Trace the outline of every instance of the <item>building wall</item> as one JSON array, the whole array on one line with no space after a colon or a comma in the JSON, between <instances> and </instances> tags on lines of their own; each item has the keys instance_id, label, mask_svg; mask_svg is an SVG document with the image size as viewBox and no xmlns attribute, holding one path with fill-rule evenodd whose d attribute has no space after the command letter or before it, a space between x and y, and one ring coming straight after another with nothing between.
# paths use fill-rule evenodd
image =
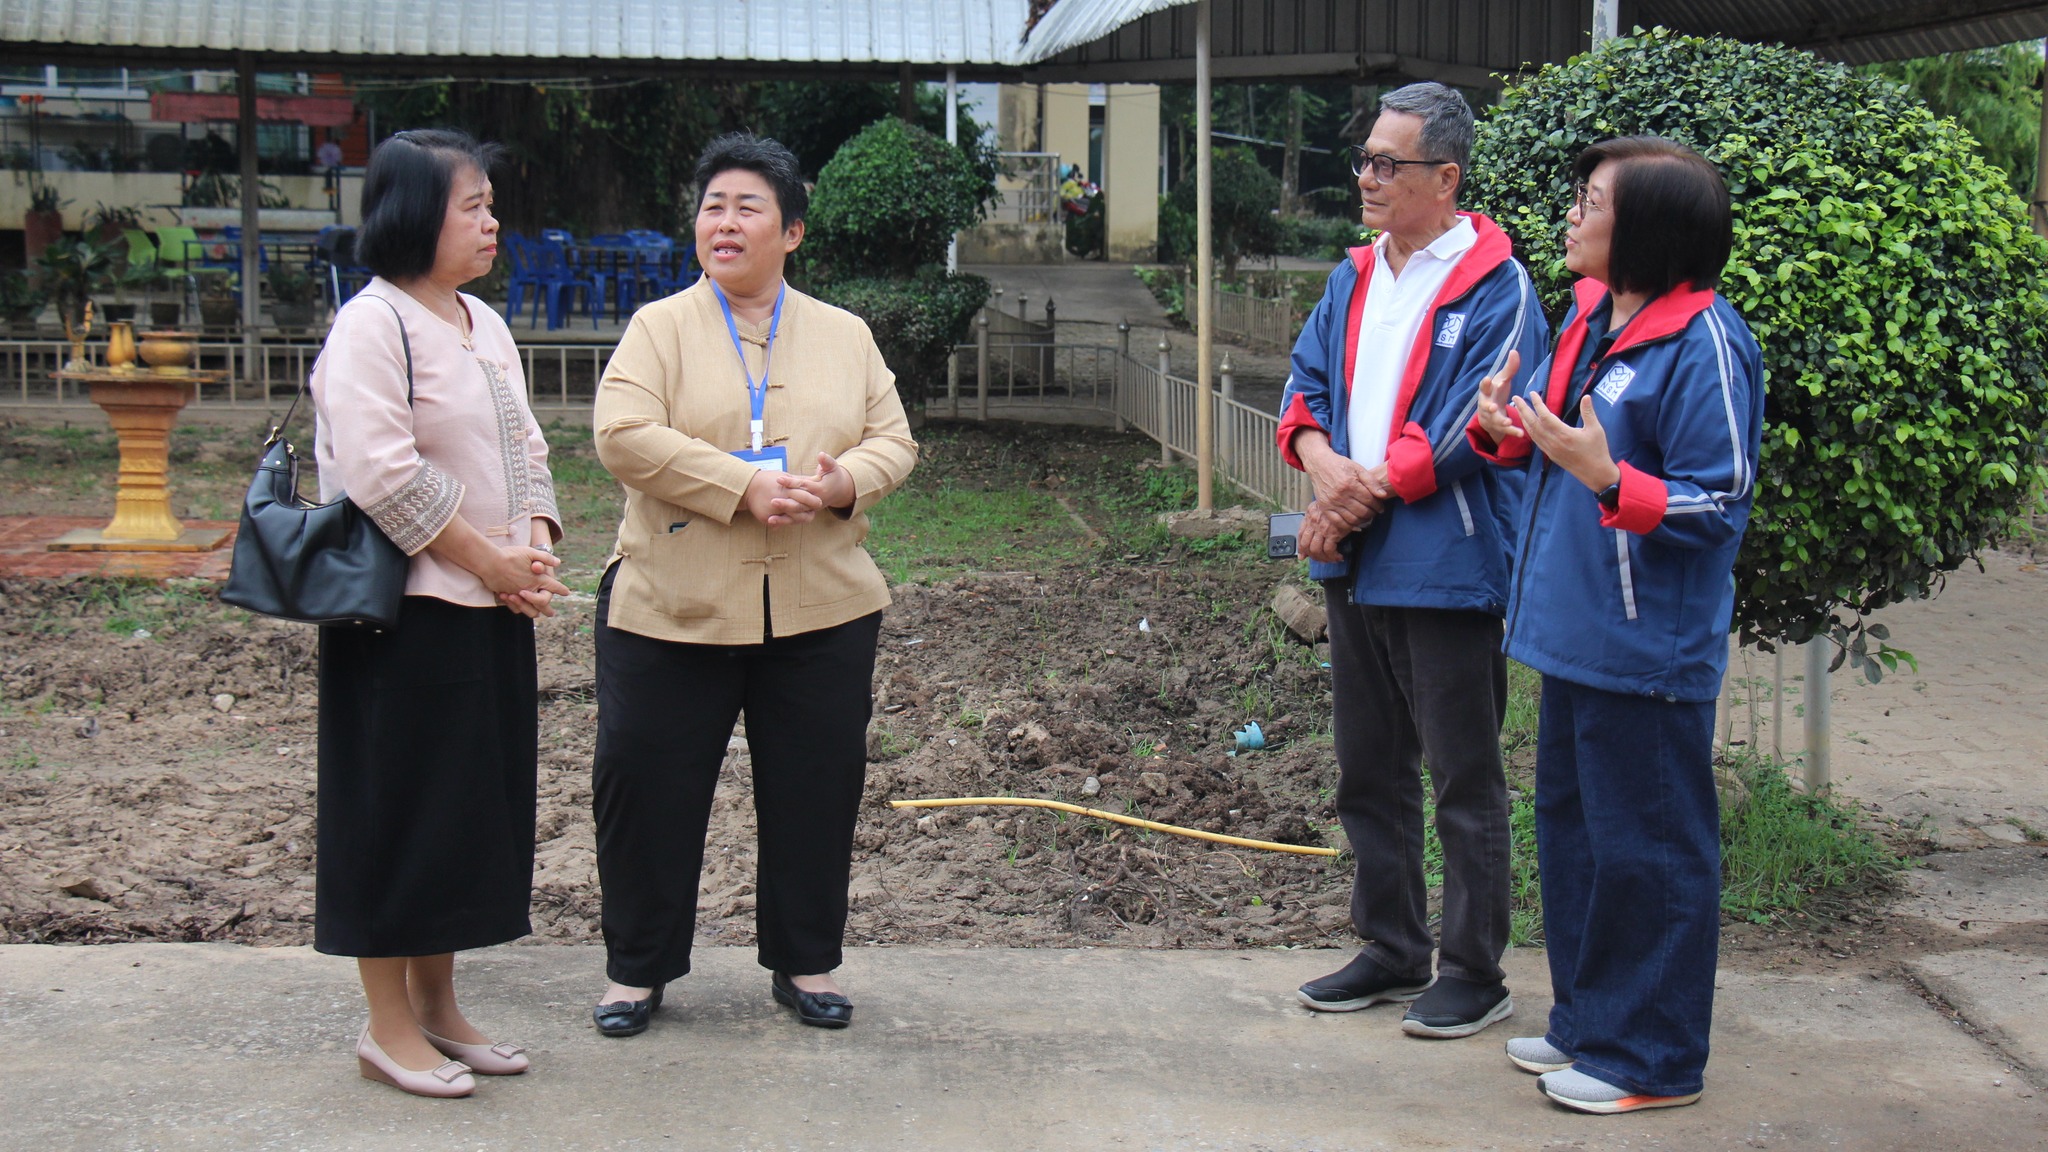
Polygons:
<instances>
[{"instance_id":1,"label":"building wall","mask_svg":"<svg viewBox=\"0 0 2048 1152\"><path fill-rule=\"evenodd\" d=\"M1103 145L1103 174L1098 177L1106 198L1106 258L1116 261L1151 262L1157 260L1159 187L1161 166L1160 105L1159 89L1152 85L1108 85Z\"/></svg>"},{"instance_id":2,"label":"building wall","mask_svg":"<svg viewBox=\"0 0 2048 1152\"><path fill-rule=\"evenodd\" d=\"M1061 166L1078 165L1085 170L1088 166L1090 117L1089 85L1083 84L1049 84L1044 86L1044 147L1040 150L1059 153ZM1089 177L1099 179L1098 173L1088 172Z\"/></svg>"}]
</instances>

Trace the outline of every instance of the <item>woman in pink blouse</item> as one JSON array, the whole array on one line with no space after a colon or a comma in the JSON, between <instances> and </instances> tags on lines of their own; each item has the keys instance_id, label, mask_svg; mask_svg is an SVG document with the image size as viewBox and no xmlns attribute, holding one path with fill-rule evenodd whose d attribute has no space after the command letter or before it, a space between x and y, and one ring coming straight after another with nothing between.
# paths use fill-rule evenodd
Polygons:
<instances>
[{"instance_id":1,"label":"woman in pink blouse","mask_svg":"<svg viewBox=\"0 0 2048 1152\"><path fill-rule=\"evenodd\" d=\"M507 326L491 308L457 288L489 271L498 247L488 170L497 150L451 130L396 133L373 152L366 175L356 256L378 276L339 311L310 381L318 415L317 456L324 501L347 494L411 559L401 620L392 631L323 627L319 653L318 824L315 948L357 958L370 1013L357 1048L361 1075L423 1096L466 1096L475 1089L472 1074L518 1074L529 1066L522 1049L484 1036L459 1011L453 985L453 952L505 942L527 933L535 822L537 705L533 617L552 614L551 597L568 591L551 576L561 531L544 440L527 404L520 360Z\"/></svg>"}]
</instances>

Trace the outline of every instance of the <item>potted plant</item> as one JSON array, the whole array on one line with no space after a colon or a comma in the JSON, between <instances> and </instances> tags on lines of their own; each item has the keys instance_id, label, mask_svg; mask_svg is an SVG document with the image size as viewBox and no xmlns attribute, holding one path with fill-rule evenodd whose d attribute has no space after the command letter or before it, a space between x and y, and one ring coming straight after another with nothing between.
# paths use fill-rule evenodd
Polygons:
<instances>
[{"instance_id":1,"label":"potted plant","mask_svg":"<svg viewBox=\"0 0 2048 1152\"><path fill-rule=\"evenodd\" d=\"M27 260L37 261L63 233L62 209L68 202L59 196L56 189L42 179L40 173L31 174L30 207L24 215L24 240Z\"/></svg>"},{"instance_id":2,"label":"potted plant","mask_svg":"<svg viewBox=\"0 0 2048 1152\"><path fill-rule=\"evenodd\" d=\"M48 300L48 294L41 288L29 270L14 270L0 276L0 316L12 330L32 328Z\"/></svg>"},{"instance_id":3,"label":"potted plant","mask_svg":"<svg viewBox=\"0 0 2048 1152\"><path fill-rule=\"evenodd\" d=\"M184 278L182 272L159 263L144 265L149 270L148 297L148 309L152 327L160 329L176 329L182 318Z\"/></svg>"},{"instance_id":4,"label":"potted plant","mask_svg":"<svg viewBox=\"0 0 2048 1152\"><path fill-rule=\"evenodd\" d=\"M239 318L239 304L236 298L238 276L232 272L201 275L199 305L202 326L209 329L234 328Z\"/></svg>"},{"instance_id":5,"label":"potted plant","mask_svg":"<svg viewBox=\"0 0 2048 1152\"><path fill-rule=\"evenodd\" d=\"M92 295L105 284L112 269L111 251L82 236L63 236L49 245L38 260L36 273L39 285L53 300L73 350L71 364L76 365L83 362L82 347L92 323Z\"/></svg>"},{"instance_id":6,"label":"potted plant","mask_svg":"<svg viewBox=\"0 0 2048 1152\"><path fill-rule=\"evenodd\" d=\"M127 298L130 289L145 294L157 279L157 270L154 262L125 265L107 275L106 280L112 290L113 299L102 306L101 312L109 322L134 320L138 305Z\"/></svg>"},{"instance_id":7,"label":"potted plant","mask_svg":"<svg viewBox=\"0 0 2048 1152\"><path fill-rule=\"evenodd\" d=\"M279 263L268 273L268 284L272 301L272 318L274 325L280 328L307 328L313 323L315 298L315 281L302 269Z\"/></svg>"},{"instance_id":8,"label":"potted plant","mask_svg":"<svg viewBox=\"0 0 2048 1152\"><path fill-rule=\"evenodd\" d=\"M131 206L109 207L100 201L87 216L83 228L103 244L112 246L123 243L127 230L141 228L141 210Z\"/></svg>"}]
</instances>

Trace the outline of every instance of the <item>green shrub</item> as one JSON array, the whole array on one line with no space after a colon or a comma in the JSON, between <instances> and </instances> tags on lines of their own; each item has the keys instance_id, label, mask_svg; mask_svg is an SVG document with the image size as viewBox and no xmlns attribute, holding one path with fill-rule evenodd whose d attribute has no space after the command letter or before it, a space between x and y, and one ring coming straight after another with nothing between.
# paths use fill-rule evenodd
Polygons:
<instances>
[{"instance_id":1,"label":"green shrub","mask_svg":"<svg viewBox=\"0 0 2048 1152\"><path fill-rule=\"evenodd\" d=\"M1237 263L1245 256L1276 254L1281 232L1274 212L1279 199L1279 180L1259 164L1249 147L1215 148L1212 166L1212 239L1215 259L1222 265L1225 278L1235 280ZM1163 249L1169 237L1169 227L1175 229L1173 256L1162 251L1162 259L1191 261L1195 258L1197 178L1193 170L1174 187L1167 198L1179 218L1169 222L1162 213L1161 232Z\"/></svg>"},{"instance_id":2,"label":"green shrub","mask_svg":"<svg viewBox=\"0 0 2048 1152\"><path fill-rule=\"evenodd\" d=\"M1722 877L1721 908L1728 917L1761 923L1806 908L1816 898L1839 901L1890 887L1903 862L1860 826L1861 812L1827 792L1815 796L1793 790L1784 766L1751 754L1738 757L1721 766L1725 797L1721 817Z\"/></svg>"},{"instance_id":3,"label":"green shrub","mask_svg":"<svg viewBox=\"0 0 2048 1152\"><path fill-rule=\"evenodd\" d=\"M1613 41L1508 89L1479 127L1468 200L1508 230L1550 307L1561 313L1569 283L1561 248L1572 160L1587 144L1612 135L1654 132L1700 150L1726 174L1735 207L1735 244L1721 290L1748 321L1763 349L1769 394L1755 509L1737 568L1736 624L1747 639L1799 641L1826 629L1873 679L1890 655L1880 644L1868 659L1861 614L1931 591L1945 574L2001 535L2044 474L2039 432L2048 416L2043 366L2047 246L2029 230L2025 207L1952 121L1939 120L1894 86L1794 50L1680 36L1659 30Z\"/></svg>"},{"instance_id":4,"label":"green shrub","mask_svg":"<svg viewBox=\"0 0 2048 1152\"><path fill-rule=\"evenodd\" d=\"M1363 244L1364 228L1357 218L1355 204L1352 218L1299 214L1280 217L1278 221L1279 235L1277 249L1279 254L1307 259L1335 262L1344 258L1346 250Z\"/></svg>"},{"instance_id":5,"label":"green shrub","mask_svg":"<svg viewBox=\"0 0 2048 1152\"><path fill-rule=\"evenodd\" d=\"M915 410L935 387L943 385L947 356L971 326L975 314L990 297L990 285L983 277L965 274L949 275L940 268L927 268L907 279L875 277L834 280L816 287L820 299L857 314L868 323L886 362L896 374L898 390L906 406Z\"/></svg>"},{"instance_id":6,"label":"green shrub","mask_svg":"<svg viewBox=\"0 0 2048 1152\"><path fill-rule=\"evenodd\" d=\"M823 278L874 276L909 277L922 267L942 261L951 237L982 220L994 182L959 149L924 130L890 117L869 126L841 147L820 173L808 216L810 261Z\"/></svg>"}]
</instances>

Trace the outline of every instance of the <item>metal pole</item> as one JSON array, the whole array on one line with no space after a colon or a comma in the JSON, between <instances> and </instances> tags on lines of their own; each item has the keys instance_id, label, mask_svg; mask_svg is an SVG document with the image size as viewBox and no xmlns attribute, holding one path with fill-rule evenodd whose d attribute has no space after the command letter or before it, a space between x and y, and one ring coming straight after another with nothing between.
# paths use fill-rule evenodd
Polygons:
<instances>
[{"instance_id":1,"label":"metal pole","mask_svg":"<svg viewBox=\"0 0 2048 1152\"><path fill-rule=\"evenodd\" d=\"M1126 317L1118 325L1118 354L1113 377L1112 409L1115 415L1115 430L1120 433L1127 431L1127 424L1124 416L1123 403L1126 392L1124 385L1126 371L1130 358L1130 339L1131 325Z\"/></svg>"},{"instance_id":2,"label":"metal pole","mask_svg":"<svg viewBox=\"0 0 2048 1152\"><path fill-rule=\"evenodd\" d=\"M1226 348L1218 370L1219 396L1212 406L1217 413L1227 413L1227 402L1233 398L1233 368L1230 353ZM1224 433L1234 425L1226 421L1218 425L1214 448L1218 467L1227 471L1233 457L1231 437Z\"/></svg>"},{"instance_id":3,"label":"metal pole","mask_svg":"<svg viewBox=\"0 0 2048 1152\"><path fill-rule=\"evenodd\" d=\"M1055 301L1048 297L1045 306L1045 318L1046 330L1045 345L1040 355L1040 394L1043 398L1055 383L1057 342L1056 313Z\"/></svg>"},{"instance_id":4,"label":"metal pole","mask_svg":"<svg viewBox=\"0 0 2048 1152\"><path fill-rule=\"evenodd\" d=\"M2039 132L2039 148L2036 177L2030 209L2031 220L2036 233L2048 238L2048 94L2043 95ZM2044 42L2044 51L2048 51L2048 42Z\"/></svg>"},{"instance_id":5,"label":"metal pole","mask_svg":"<svg viewBox=\"0 0 2048 1152\"><path fill-rule=\"evenodd\" d=\"M1804 780L1808 794L1814 795L1829 786L1831 779L1831 749L1829 671L1831 644L1824 632L1806 644L1807 665L1804 689L1806 749L1804 768Z\"/></svg>"},{"instance_id":6,"label":"metal pole","mask_svg":"<svg viewBox=\"0 0 2048 1152\"><path fill-rule=\"evenodd\" d=\"M1173 454L1170 439L1170 401L1168 393L1168 381L1170 373L1170 346L1166 334L1162 330L1157 347L1158 358L1157 421L1157 434L1161 447L1160 464L1164 466L1172 464Z\"/></svg>"},{"instance_id":7,"label":"metal pole","mask_svg":"<svg viewBox=\"0 0 2048 1152\"><path fill-rule=\"evenodd\" d=\"M958 97L957 68L950 66L946 69L946 138L949 145L958 147ZM958 269L958 244L957 235L949 241L947 252L947 271L954 274Z\"/></svg>"},{"instance_id":8,"label":"metal pole","mask_svg":"<svg viewBox=\"0 0 2048 1152\"><path fill-rule=\"evenodd\" d=\"M1782 762L1783 756L1782 727L1783 716L1784 676L1783 641L1775 646L1774 657L1773 706L1771 726L1773 756L1774 762Z\"/></svg>"},{"instance_id":9,"label":"metal pole","mask_svg":"<svg viewBox=\"0 0 2048 1152\"><path fill-rule=\"evenodd\" d=\"M242 298L243 378L254 378L258 343L257 329L261 295L260 272L260 185L259 180L256 99L256 74L253 56L245 52L237 54L238 125L241 225L241 278Z\"/></svg>"},{"instance_id":10,"label":"metal pole","mask_svg":"<svg viewBox=\"0 0 2048 1152\"><path fill-rule=\"evenodd\" d=\"M1213 509L1213 438L1212 381L1214 298L1212 281L1214 265L1213 241L1212 102L1210 47L1212 10L1211 0L1199 0L1196 16L1196 79L1195 83L1197 170L1197 249L1198 321L1196 432L1197 509L1206 512Z\"/></svg>"},{"instance_id":11,"label":"metal pole","mask_svg":"<svg viewBox=\"0 0 2048 1152\"><path fill-rule=\"evenodd\" d=\"M987 310L983 309L977 316L976 342L977 346L977 419L985 423L988 419L989 361L989 322Z\"/></svg>"}]
</instances>

